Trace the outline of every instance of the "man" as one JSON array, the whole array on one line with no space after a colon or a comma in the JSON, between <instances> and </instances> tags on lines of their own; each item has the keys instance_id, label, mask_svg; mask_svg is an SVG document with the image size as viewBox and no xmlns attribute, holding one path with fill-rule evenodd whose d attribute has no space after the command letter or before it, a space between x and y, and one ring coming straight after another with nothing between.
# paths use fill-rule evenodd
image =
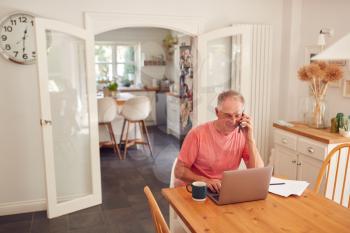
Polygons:
<instances>
[{"instance_id":1,"label":"man","mask_svg":"<svg viewBox=\"0 0 350 233\"><path fill-rule=\"evenodd\" d=\"M187 135L182 146L175 169L176 184L187 183L195 181L204 181L213 192L219 192L221 187L221 181L224 171L229 170L237 169L242 158L248 168L263 167L264 164L258 151L253 136L253 128L250 117L243 112L244 102L243 96L239 93L233 90L229 90L222 93L218 96L217 107L215 108L217 119L194 128Z\"/></svg>"}]
</instances>

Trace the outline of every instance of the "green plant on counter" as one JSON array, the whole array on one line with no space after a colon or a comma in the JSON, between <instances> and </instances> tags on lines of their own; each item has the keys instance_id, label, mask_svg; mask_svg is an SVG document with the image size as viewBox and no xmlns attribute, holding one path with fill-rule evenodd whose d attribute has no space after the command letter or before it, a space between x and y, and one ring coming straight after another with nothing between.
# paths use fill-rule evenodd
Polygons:
<instances>
[{"instance_id":1,"label":"green plant on counter","mask_svg":"<svg viewBox=\"0 0 350 233\"><path fill-rule=\"evenodd\" d=\"M177 37L175 37L169 33L169 35L168 33L164 39L163 38L163 43L165 47L169 48L176 44L177 44L178 40Z\"/></svg>"},{"instance_id":2,"label":"green plant on counter","mask_svg":"<svg viewBox=\"0 0 350 233\"><path fill-rule=\"evenodd\" d=\"M107 87L109 91L117 91L118 87L118 84L116 82L113 82L109 83Z\"/></svg>"}]
</instances>

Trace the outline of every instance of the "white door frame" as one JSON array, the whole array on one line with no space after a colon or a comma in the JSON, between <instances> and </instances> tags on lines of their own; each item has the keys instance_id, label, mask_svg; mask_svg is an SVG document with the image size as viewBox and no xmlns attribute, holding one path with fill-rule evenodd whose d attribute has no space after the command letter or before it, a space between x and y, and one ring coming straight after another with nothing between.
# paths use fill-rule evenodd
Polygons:
<instances>
[{"instance_id":1,"label":"white door frame","mask_svg":"<svg viewBox=\"0 0 350 233\"><path fill-rule=\"evenodd\" d=\"M69 34L85 41L86 57L87 90L88 98L90 125L90 148L92 193L66 202L58 203L56 185L56 183L52 131L52 126L49 124L42 126L43 141L45 160L46 188L48 218L56 217L82 209L102 203L100 169L99 150L98 141L94 139L98 138L98 130L97 105L95 97L96 94L94 72L94 64L93 60L94 56L94 42L93 35L85 30L75 26L57 21L40 18L35 18L35 29L37 44L38 58L37 62L38 70L40 96L41 110L41 120L52 121L50 98L48 88L48 78L47 45L46 30L53 30Z\"/></svg>"},{"instance_id":2,"label":"white door frame","mask_svg":"<svg viewBox=\"0 0 350 233\"><path fill-rule=\"evenodd\" d=\"M178 31L191 36L196 37L202 33L203 33L203 29L205 20L204 18L194 17L187 17L167 16L155 15L133 14L118 13L98 12L85 12L84 16L85 18L85 26L88 31L95 35L101 33L108 31L113 30L130 27L155 27ZM193 89L194 97L197 96L197 90L199 90L200 82L198 74L196 69L193 70L195 71L194 76ZM193 109L194 112L193 117L193 126L196 126L198 121L197 117L198 107L195 103L195 99ZM193 53L197 53L197 48L194 47ZM196 54L193 55L196 57Z\"/></svg>"}]
</instances>

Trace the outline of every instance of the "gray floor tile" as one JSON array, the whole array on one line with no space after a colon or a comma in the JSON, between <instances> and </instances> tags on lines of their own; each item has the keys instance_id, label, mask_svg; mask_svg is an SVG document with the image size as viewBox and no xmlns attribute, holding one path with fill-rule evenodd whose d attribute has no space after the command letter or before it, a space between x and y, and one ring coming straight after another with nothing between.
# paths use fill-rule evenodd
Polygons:
<instances>
[{"instance_id":1,"label":"gray floor tile","mask_svg":"<svg viewBox=\"0 0 350 233\"><path fill-rule=\"evenodd\" d=\"M93 212L93 213L73 214L69 215L68 217L68 221L69 231L78 229L89 228L97 226L104 226L105 222L104 223L103 215L99 212Z\"/></svg>"},{"instance_id":2,"label":"gray floor tile","mask_svg":"<svg viewBox=\"0 0 350 233\"><path fill-rule=\"evenodd\" d=\"M32 221L33 213L23 213L25 214L8 215L4 216L0 216L0 224L4 223L21 222L28 221Z\"/></svg>"},{"instance_id":3,"label":"gray floor tile","mask_svg":"<svg viewBox=\"0 0 350 233\"><path fill-rule=\"evenodd\" d=\"M18 222L14 222L4 223L0 224L0 233L29 233L30 231L30 229L31 221L16 221Z\"/></svg>"}]
</instances>

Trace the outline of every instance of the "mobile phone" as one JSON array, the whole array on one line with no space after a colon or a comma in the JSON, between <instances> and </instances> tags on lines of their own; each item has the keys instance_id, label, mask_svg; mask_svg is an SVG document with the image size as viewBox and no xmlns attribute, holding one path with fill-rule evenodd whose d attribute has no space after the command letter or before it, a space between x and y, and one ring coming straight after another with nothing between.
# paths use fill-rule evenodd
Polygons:
<instances>
[{"instance_id":1,"label":"mobile phone","mask_svg":"<svg viewBox=\"0 0 350 233\"><path fill-rule=\"evenodd\" d=\"M242 121L241 119L238 126L239 128L238 132L241 133L239 132L243 131L243 127L244 127L242 123ZM242 112L242 118L244 115L244 109Z\"/></svg>"}]
</instances>

